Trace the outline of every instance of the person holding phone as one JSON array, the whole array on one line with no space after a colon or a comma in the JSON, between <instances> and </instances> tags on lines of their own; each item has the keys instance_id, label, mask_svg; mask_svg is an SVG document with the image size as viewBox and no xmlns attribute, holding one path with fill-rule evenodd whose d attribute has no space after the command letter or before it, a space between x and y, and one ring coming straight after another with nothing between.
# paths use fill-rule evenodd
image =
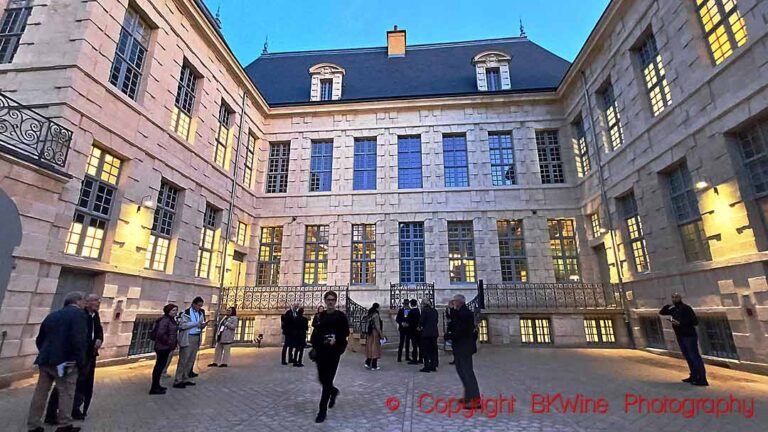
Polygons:
<instances>
[{"instance_id":1,"label":"person holding phone","mask_svg":"<svg viewBox=\"0 0 768 432\"><path fill-rule=\"evenodd\" d=\"M699 352L698 343L698 336L695 328L698 324L698 320L695 313L691 307L682 301L682 296L678 293L673 293L671 297L673 303L664 306L659 312L659 314L669 320L673 327L681 351L688 364L690 373L688 378L683 379L682 381L697 386L709 386L703 360Z\"/></svg>"},{"instance_id":2,"label":"person holding phone","mask_svg":"<svg viewBox=\"0 0 768 432\"><path fill-rule=\"evenodd\" d=\"M318 378L322 386L322 391L318 413L315 420L317 424L325 421L327 414L327 409L335 406L336 399L340 392L334 385L334 380L341 356L347 347L347 339L349 335L349 323L346 315L342 311L335 309L338 297L334 291L329 291L324 294L323 298L326 306L326 310L318 314L316 324L311 335L312 351L309 356L316 362L318 371Z\"/></svg>"},{"instance_id":3,"label":"person holding phone","mask_svg":"<svg viewBox=\"0 0 768 432\"><path fill-rule=\"evenodd\" d=\"M201 332L208 324L205 320L205 314L202 308L204 302L201 297L196 297L192 302L191 307L187 309L180 315L178 327L179 331L178 343L180 348L178 358L175 380L173 388L181 388L197 384L190 379L198 376L192 370L196 356L200 346L201 338Z\"/></svg>"}]
</instances>

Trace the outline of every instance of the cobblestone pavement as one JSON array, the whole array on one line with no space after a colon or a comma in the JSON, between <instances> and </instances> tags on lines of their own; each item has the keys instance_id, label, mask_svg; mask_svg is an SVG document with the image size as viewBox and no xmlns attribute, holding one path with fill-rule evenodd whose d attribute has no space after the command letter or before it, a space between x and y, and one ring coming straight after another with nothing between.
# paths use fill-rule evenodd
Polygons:
<instances>
[{"instance_id":1,"label":"cobblestone pavement","mask_svg":"<svg viewBox=\"0 0 768 432\"><path fill-rule=\"evenodd\" d=\"M492 408L468 418L458 414L425 413L437 406L434 400L461 396L461 386L448 356L442 356L438 373L418 373L418 366L395 362L394 353L385 351L381 372L363 369L363 355L349 352L343 357L336 383L341 390L336 408L330 410L326 423L317 426L314 422L320 391L313 362L302 369L279 365L279 349L234 348L230 368L202 369L196 386L181 390L170 388L165 396L147 395L152 361L98 369L95 396L88 419L82 426L84 431L324 431L359 431L363 430L402 431L639 431L765 431L768 423L768 377L709 366L710 388L693 387L679 382L686 370L683 361L632 350L507 348L484 346L475 358L475 366L481 390L486 397L515 396L514 412L509 414L509 403L492 419ZM668 397L681 399L708 398L730 398L754 400L754 414L751 419L734 412L719 416L702 412L689 419L680 414L624 413L625 394L640 395L648 399ZM25 419L35 380L26 380L0 392L0 430L25 430ZM606 398L609 405L605 414L565 414L556 412L553 405L550 413L531 413L533 408L542 409L542 404L532 404L533 394ZM211 349L200 354L199 363L205 366L211 359ZM712 407L706 404L698 406L704 410ZM656 402L653 407L661 409L661 402Z\"/></svg>"}]
</instances>

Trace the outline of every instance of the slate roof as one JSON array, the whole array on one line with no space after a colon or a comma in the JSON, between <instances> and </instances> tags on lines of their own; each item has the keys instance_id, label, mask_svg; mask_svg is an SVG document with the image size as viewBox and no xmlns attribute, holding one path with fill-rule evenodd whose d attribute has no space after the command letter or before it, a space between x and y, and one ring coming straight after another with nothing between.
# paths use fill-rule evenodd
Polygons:
<instances>
[{"instance_id":1,"label":"slate roof","mask_svg":"<svg viewBox=\"0 0 768 432\"><path fill-rule=\"evenodd\" d=\"M405 57L388 57L386 47L285 53L272 53L262 55L244 68L247 74L271 106L411 98L438 97L489 93L477 91L475 68L471 62L474 56L486 50L498 50L510 55L511 90L503 92L522 92L555 91L568 69L570 63L525 38L506 38L452 43L407 46ZM309 68L317 64L326 62L336 64L346 70L343 80L342 101L309 102L310 82Z\"/></svg>"}]
</instances>

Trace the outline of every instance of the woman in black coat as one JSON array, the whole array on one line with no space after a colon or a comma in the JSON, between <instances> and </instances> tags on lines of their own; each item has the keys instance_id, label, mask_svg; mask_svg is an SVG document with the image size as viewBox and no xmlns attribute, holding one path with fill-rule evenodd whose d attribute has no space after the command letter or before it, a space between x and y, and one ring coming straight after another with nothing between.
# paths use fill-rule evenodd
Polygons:
<instances>
[{"instance_id":1,"label":"woman in black coat","mask_svg":"<svg viewBox=\"0 0 768 432\"><path fill-rule=\"evenodd\" d=\"M294 322L293 333L294 362L293 367L303 367L303 355L306 344L308 328L308 318L304 316L304 308L299 308Z\"/></svg>"}]
</instances>

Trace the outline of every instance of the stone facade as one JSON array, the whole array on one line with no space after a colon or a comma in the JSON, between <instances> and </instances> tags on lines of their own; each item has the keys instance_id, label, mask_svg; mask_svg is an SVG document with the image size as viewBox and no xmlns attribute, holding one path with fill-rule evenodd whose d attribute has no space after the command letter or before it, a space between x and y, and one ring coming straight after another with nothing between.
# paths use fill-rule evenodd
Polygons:
<instances>
[{"instance_id":1,"label":"stone facade","mask_svg":"<svg viewBox=\"0 0 768 432\"><path fill-rule=\"evenodd\" d=\"M135 318L154 317L167 301L185 305L200 294L212 310L217 307L219 285L255 284L261 227L283 226L280 285L302 284L306 225L329 225L328 285L350 285L352 224L376 224L376 284L350 287L356 302L388 304L388 284L399 280L399 222L425 222L426 280L436 284L438 304L458 292L474 297L475 283L450 283L447 226L450 221L473 221L477 281L501 282L496 220L523 219L529 282L555 282L547 219L574 219L582 281L620 283L627 292L636 343L643 348L646 338L638 317L653 316L673 291L681 291L701 315L726 316L742 363L768 364L768 285L765 278L768 235L760 208L745 177L733 134L759 118L768 106L767 3L754 0L737 2L749 34L747 43L715 67L692 2L612 1L556 92L483 94L440 98L268 107L196 0L136 0L130 2L152 29L136 101L108 82L128 1L62 2L36 0L14 62L0 65L0 90L74 131L68 162L63 172L52 172L0 153L0 189L15 202L24 235L12 255L13 269L0 304L0 327L4 332L0 364L0 375L31 370L38 326L67 287L64 279L90 284L82 287L104 295L101 314L107 336L102 358L126 357L133 337ZM122 160L116 196L99 260L64 254L89 154L94 145ZM696 192L712 260L687 263L665 186L665 173L683 160L695 181L705 180L712 186ZM145 197L156 197L163 179L181 190L165 273L144 269L154 211L141 206ZM660 115L653 117L635 51L637 43L652 30L663 59L673 102ZM650 271L637 274L631 261L616 199L633 190L645 233ZM512 132L517 185L499 187L491 184L488 132ZM558 129L566 184L541 185L535 133L546 129ZM457 133L466 135L470 187L445 188L442 136ZM422 189L398 190L398 135L420 135L422 144ZM170 128L181 65L189 66L198 78L188 140L183 140ZM354 191L353 186L354 138L373 138L377 142L376 191ZM308 192L312 140L333 141L332 183L330 192ZM290 169L287 193L265 194L270 143L290 142ZM619 149L606 152L606 128L598 95L608 80L612 84L625 140ZM206 203L220 210L215 225L212 270L208 278L195 277ZM519 311L488 315L491 343L520 343ZM552 323L557 344L578 345L584 341L582 314L553 315ZM220 102L233 109L229 128L234 131L223 167L214 161ZM593 169L584 176L577 174L571 123L581 116ZM255 138L254 180L244 186L243 169L250 135ZM280 335L277 317L270 314L256 319L271 342ZM589 216L600 210L606 232L594 237ZM246 243L238 246L232 240L239 221L249 225ZM614 328L623 344L628 340L621 317L613 317ZM670 327L663 330L667 348L676 351ZM245 254L243 266L233 263L233 256Z\"/></svg>"}]
</instances>

